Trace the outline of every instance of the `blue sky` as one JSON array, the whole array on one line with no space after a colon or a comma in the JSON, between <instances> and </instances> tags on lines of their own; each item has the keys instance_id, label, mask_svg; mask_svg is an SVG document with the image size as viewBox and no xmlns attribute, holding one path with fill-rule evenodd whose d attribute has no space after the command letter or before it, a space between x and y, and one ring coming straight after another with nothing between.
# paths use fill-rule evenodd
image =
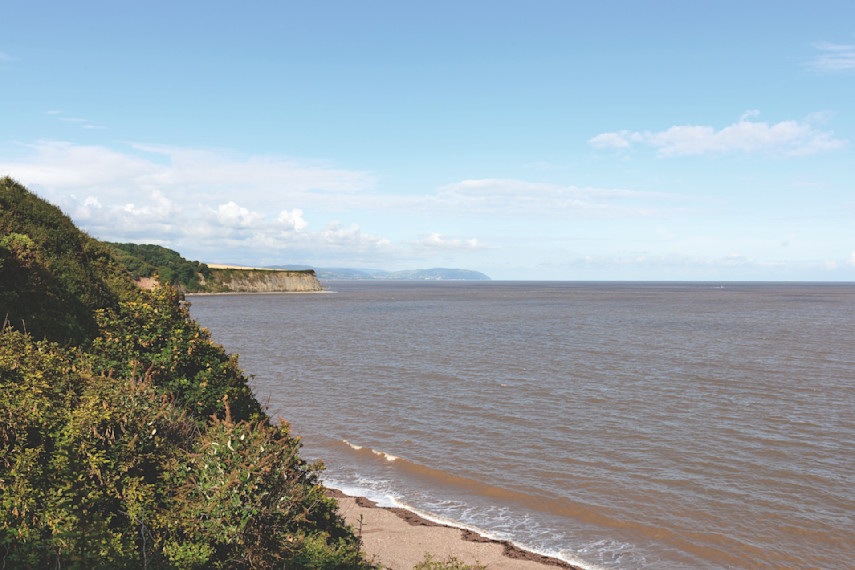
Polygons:
<instances>
[{"instance_id":1,"label":"blue sky","mask_svg":"<svg viewBox=\"0 0 855 570\"><path fill-rule=\"evenodd\" d=\"M482 271L496 279L591 280L855 280L855 2L672 2L668 1L452 2L54 2L3 0L0 45L0 170L58 205L91 235L106 240L158 243L209 263L400 269L456 266Z\"/></svg>"}]
</instances>

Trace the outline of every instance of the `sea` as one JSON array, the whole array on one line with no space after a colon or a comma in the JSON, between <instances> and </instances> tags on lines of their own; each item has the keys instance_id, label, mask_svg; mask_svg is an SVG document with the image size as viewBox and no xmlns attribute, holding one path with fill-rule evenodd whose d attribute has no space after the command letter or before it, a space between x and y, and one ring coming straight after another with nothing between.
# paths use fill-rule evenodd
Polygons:
<instances>
[{"instance_id":1,"label":"sea","mask_svg":"<svg viewBox=\"0 0 855 570\"><path fill-rule=\"evenodd\" d=\"M189 296L191 314L228 352L237 353L258 399L302 437L302 457L325 462L324 482L329 486L492 537L590 569L689 568L852 568L855 564L855 283L449 282L338 281L325 283L327 293Z\"/></svg>"}]
</instances>

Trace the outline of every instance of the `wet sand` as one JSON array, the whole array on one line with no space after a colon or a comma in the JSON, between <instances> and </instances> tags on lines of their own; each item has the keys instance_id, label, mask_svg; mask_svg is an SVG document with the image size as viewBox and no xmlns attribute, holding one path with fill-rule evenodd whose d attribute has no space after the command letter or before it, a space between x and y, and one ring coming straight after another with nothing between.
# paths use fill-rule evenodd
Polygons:
<instances>
[{"instance_id":1,"label":"wet sand","mask_svg":"<svg viewBox=\"0 0 855 570\"><path fill-rule=\"evenodd\" d=\"M369 558L382 569L399 570L410 570L418 563L424 561L426 553L432 554L434 561L446 561L450 555L467 564L479 563L492 570L538 570L562 568L579 569L563 561L523 550L506 541L497 541L485 538L471 531L443 525L429 521L405 509L379 507L373 502L362 497L350 497L337 490L329 489L327 493L338 501L340 513L362 538L363 548Z\"/></svg>"}]
</instances>

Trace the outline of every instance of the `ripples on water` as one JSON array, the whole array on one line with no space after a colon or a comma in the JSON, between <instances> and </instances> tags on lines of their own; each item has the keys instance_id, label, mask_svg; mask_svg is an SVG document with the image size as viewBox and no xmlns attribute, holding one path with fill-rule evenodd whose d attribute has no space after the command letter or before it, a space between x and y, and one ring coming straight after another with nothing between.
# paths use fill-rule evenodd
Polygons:
<instances>
[{"instance_id":1,"label":"ripples on water","mask_svg":"<svg viewBox=\"0 0 855 570\"><path fill-rule=\"evenodd\" d=\"M191 313L227 350L238 353L260 399L269 401L270 413L284 416L305 439L304 455L325 459L329 485L445 518L590 567L849 567L855 548L855 347L855 286L844 284L729 284L531 283L412 283L338 282L329 295L237 295L192 297Z\"/></svg>"}]
</instances>

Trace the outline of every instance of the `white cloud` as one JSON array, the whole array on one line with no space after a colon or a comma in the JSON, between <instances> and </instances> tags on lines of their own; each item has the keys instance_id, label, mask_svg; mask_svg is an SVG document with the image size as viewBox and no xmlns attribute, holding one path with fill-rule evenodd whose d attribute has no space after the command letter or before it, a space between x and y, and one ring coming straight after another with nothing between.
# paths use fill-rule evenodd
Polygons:
<instances>
[{"instance_id":1,"label":"white cloud","mask_svg":"<svg viewBox=\"0 0 855 570\"><path fill-rule=\"evenodd\" d=\"M229 152L193 149L156 145L135 144L132 148L168 159L169 167L153 172L147 182L158 185L175 187L193 191L203 190L207 192L225 187L230 188L236 185L274 191L284 188L293 193L313 193L318 195L359 192L373 185L376 177L366 172L338 169L320 161L299 160L273 156L259 156L241 157L231 156Z\"/></svg>"},{"instance_id":2,"label":"white cloud","mask_svg":"<svg viewBox=\"0 0 855 570\"><path fill-rule=\"evenodd\" d=\"M759 112L753 110L745 113L739 121L719 130L711 126L678 125L659 132L644 132L622 131L600 134L588 140L596 148L627 148L636 143L655 148L660 156L668 156L759 152L791 156L815 154L840 148L846 145L847 141L835 138L833 132L819 131L813 124L821 115L814 115L803 121L784 121L774 124L748 120Z\"/></svg>"},{"instance_id":3,"label":"white cloud","mask_svg":"<svg viewBox=\"0 0 855 570\"><path fill-rule=\"evenodd\" d=\"M18 61L18 59L4 52L0 52L0 62L11 62Z\"/></svg>"},{"instance_id":4,"label":"white cloud","mask_svg":"<svg viewBox=\"0 0 855 570\"><path fill-rule=\"evenodd\" d=\"M24 146L32 153L21 161L0 163L0 171L7 173L28 186L41 187L56 195L64 195L75 190L96 193L100 196L107 195L122 196L138 194L140 190L139 180L163 167L139 157L114 151L103 147L74 145L68 142L44 141Z\"/></svg>"},{"instance_id":5,"label":"white cloud","mask_svg":"<svg viewBox=\"0 0 855 570\"><path fill-rule=\"evenodd\" d=\"M138 206L133 203L126 203L117 210L126 214L137 223L148 222L162 222L171 218L181 213L181 208L174 203L159 191L155 191L150 194L151 203L146 205Z\"/></svg>"},{"instance_id":6,"label":"white cloud","mask_svg":"<svg viewBox=\"0 0 855 570\"><path fill-rule=\"evenodd\" d=\"M74 218L78 220L90 220L93 216L93 211L100 210L102 206L99 200L93 196L88 196L81 205L76 208L74 212Z\"/></svg>"},{"instance_id":7,"label":"white cloud","mask_svg":"<svg viewBox=\"0 0 855 570\"><path fill-rule=\"evenodd\" d=\"M219 205L216 211L213 212L215 218L218 223L226 227L245 228L257 226L264 221L264 215L240 206L232 200L227 203Z\"/></svg>"},{"instance_id":8,"label":"white cloud","mask_svg":"<svg viewBox=\"0 0 855 570\"><path fill-rule=\"evenodd\" d=\"M327 245L339 249L361 253L367 250L373 250L384 249L392 245L390 240L382 237L366 234L360 231L359 226L355 224L348 228L343 228L341 223L337 222L331 222L326 227L322 234L322 238Z\"/></svg>"},{"instance_id":9,"label":"white cloud","mask_svg":"<svg viewBox=\"0 0 855 570\"><path fill-rule=\"evenodd\" d=\"M831 73L855 70L855 45L846 45L834 44L827 42L819 42L812 45L820 53L807 62L807 67L815 71L823 73Z\"/></svg>"},{"instance_id":10,"label":"white cloud","mask_svg":"<svg viewBox=\"0 0 855 570\"><path fill-rule=\"evenodd\" d=\"M453 213L516 216L581 217L630 217L660 215L666 213L666 209L651 206L649 202L666 198L664 194L652 192L643 192L620 189L606 189L560 185L512 179L473 179L458 182L441 187L436 195L426 202L434 209L443 209Z\"/></svg>"},{"instance_id":11,"label":"white cloud","mask_svg":"<svg viewBox=\"0 0 855 570\"><path fill-rule=\"evenodd\" d=\"M60 201L60 205L72 213L73 219L91 234L101 239L112 241L141 241L165 244L170 240L185 234L187 222L182 207L174 202L158 191L153 191L146 195L140 195L132 202L104 202L96 196L88 196L82 201L72 194Z\"/></svg>"},{"instance_id":12,"label":"white cloud","mask_svg":"<svg viewBox=\"0 0 855 570\"><path fill-rule=\"evenodd\" d=\"M165 194L189 202L206 202L233 199L237 190L248 207L260 209L273 201L290 198L320 204L336 201L328 196L359 192L373 185L374 177L368 173L335 168L321 162L269 156L232 156L226 152L148 145L130 145L135 152L121 152L101 146L87 146L55 141L42 141L24 146L30 153L23 160L0 162L0 171L7 173L29 186L42 187L60 196L77 191L94 193L101 198L105 196L120 197L159 190Z\"/></svg>"},{"instance_id":13,"label":"white cloud","mask_svg":"<svg viewBox=\"0 0 855 570\"><path fill-rule=\"evenodd\" d=\"M449 250L468 250L487 249L489 246L482 244L475 238L464 239L460 238L448 238L444 237L439 233L432 233L415 242L416 247L422 249Z\"/></svg>"},{"instance_id":14,"label":"white cloud","mask_svg":"<svg viewBox=\"0 0 855 570\"><path fill-rule=\"evenodd\" d=\"M295 209L289 213L288 210L282 210L278 216L277 221L288 229L292 229L299 232L305 229L308 224L303 218L303 211L300 209Z\"/></svg>"},{"instance_id":15,"label":"white cloud","mask_svg":"<svg viewBox=\"0 0 855 570\"><path fill-rule=\"evenodd\" d=\"M629 133L628 131L620 131L622 132L602 133L590 139L589 143L596 148L627 148L630 146Z\"/></svg>"},{"instance_id":16,"label":"white cloud","mask_svg":"<svg viewBox=\"0 0 855 570\"><path fill-rule=\"evenodd\" d=\"M76 117L58 117L58 120L62 122L76 124L82 128L88 130L106 130L106 127L93 124L88 119ZM51 115L62 115L61 111L47 111L46 114Z\"/></svg>"}]
</instances>

